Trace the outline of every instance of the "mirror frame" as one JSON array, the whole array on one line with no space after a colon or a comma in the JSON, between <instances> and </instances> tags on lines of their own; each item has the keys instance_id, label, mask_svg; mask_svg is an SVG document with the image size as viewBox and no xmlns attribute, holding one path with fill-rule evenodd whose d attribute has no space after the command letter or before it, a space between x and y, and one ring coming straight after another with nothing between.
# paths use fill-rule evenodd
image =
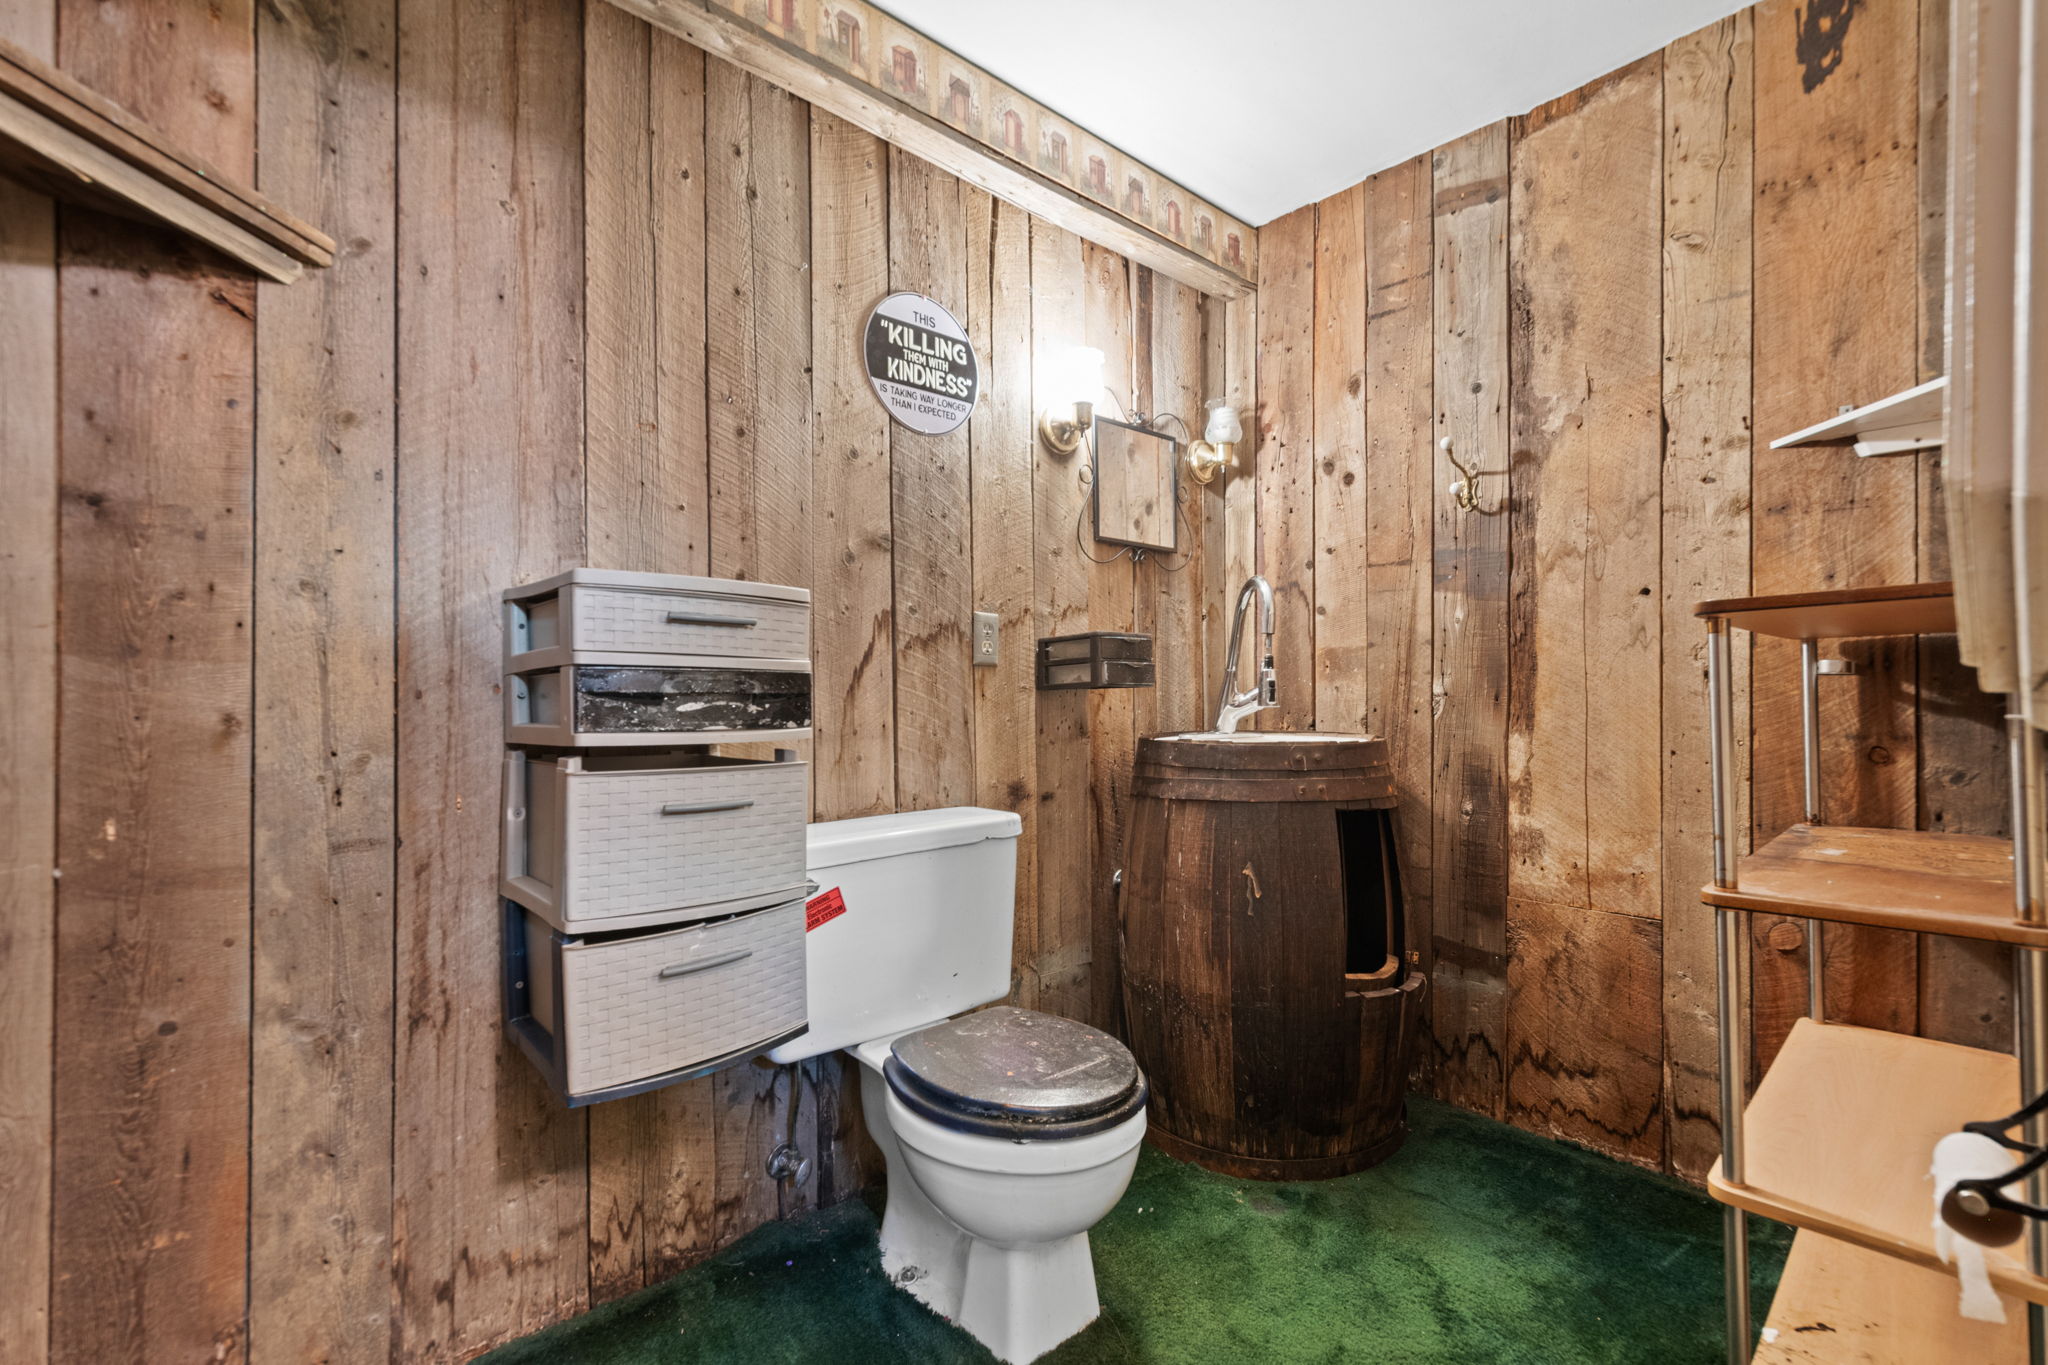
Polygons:
<instances>
[{"instance_id":1,"label":"mirror frame","mask_svg":"<svg viewBox=\"0 0 2048 1365\"><path fill-rule=\"evenodd\" d=\"M1093 535L1096 542L1156 553L1179 554L1178 535L1180 516L1180 442L1162 432L1147 426L1098 417L1094 421L1088 443L1090 459L1090 491ZM1168 468L1169 518L1168 522L1170 537L1166 543L1151 543L1104 535L1102 523L1102 461L1099 432L1104 427L1116 428L1164 443Z\"/></svg>"}]
</instances>

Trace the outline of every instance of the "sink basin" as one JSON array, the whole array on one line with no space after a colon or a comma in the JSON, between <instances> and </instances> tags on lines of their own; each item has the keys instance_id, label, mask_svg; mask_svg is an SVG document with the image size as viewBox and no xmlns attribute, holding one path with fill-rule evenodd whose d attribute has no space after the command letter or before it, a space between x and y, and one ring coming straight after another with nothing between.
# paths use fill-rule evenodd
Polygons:
<instances>
[{"instance_id":1,"label":"sink basin","mask_svg":"<svg viewBox=\"0 0 2048 1365\"><path fill-rule=\"evenodd\" d=\"M1244 731L1227 732L1209 731L1185 733L1158 737L1162 741L1195 741L1241 743L1290 743L1313 742L1336 743L1370 743L1376 741L1376 736L1361 734L1342 734L1322 732Z\"/></svg>"}]
</instances>

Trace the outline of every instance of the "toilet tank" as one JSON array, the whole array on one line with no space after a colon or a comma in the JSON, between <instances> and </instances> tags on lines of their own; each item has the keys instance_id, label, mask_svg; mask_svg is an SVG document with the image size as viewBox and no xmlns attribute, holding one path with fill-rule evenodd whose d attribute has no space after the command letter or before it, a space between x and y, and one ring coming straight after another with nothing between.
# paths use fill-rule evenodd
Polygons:
<instances>
[{"instance_id":1,"label":"toilet tank","mask_svg":"<svg viewBox=\"0 0 2048 1365\"><path fill-rule=\"evenodd\" d=\"M807 833L807 868L822 897L836 889L846 909L807 932L807 1032L766 1054L778 1064L801 1060L922 1026L1003 998L1010 994L1017 844L1022 822L1014 812L959 807L810 824Z\"/></svg>"}]
</instances>

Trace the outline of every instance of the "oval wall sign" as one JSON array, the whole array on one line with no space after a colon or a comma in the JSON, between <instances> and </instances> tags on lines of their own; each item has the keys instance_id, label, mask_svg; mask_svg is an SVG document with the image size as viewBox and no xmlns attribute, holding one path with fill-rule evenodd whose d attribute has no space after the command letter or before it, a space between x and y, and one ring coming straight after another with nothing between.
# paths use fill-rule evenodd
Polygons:
<instances>
[{"instance_id":1,"label":"oval wall sign","mask_svg":"<svg viewBox=\"0 0 2048 1365\"><path fill-rule=\"evenodd\" d=\"M865 365L874 389L895 422L926 435L953 431L968 419L978 398L979 361L961 324L948 309L926 296L901 291L884 298L869 316L864 339Z\"/></svg>"}]
</instances>

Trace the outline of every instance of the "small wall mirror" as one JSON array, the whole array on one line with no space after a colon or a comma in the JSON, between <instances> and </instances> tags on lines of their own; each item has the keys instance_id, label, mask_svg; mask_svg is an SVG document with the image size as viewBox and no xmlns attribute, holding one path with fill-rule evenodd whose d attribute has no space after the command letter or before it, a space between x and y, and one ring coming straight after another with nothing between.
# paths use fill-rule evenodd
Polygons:
<instances>
[{"instance_id":1,"label":"small wall mirror","mask_svg":"<svg viewBox=\"0 0 2048 1365\"><path fill-rule=\"evenodd\" d=\"M1151 429L1099 418L1093 423L1093 469L1094 534L1097 541L1164 553L1177 552L1177 496L1178 442Z\"/></svg>"}]
</instances>

